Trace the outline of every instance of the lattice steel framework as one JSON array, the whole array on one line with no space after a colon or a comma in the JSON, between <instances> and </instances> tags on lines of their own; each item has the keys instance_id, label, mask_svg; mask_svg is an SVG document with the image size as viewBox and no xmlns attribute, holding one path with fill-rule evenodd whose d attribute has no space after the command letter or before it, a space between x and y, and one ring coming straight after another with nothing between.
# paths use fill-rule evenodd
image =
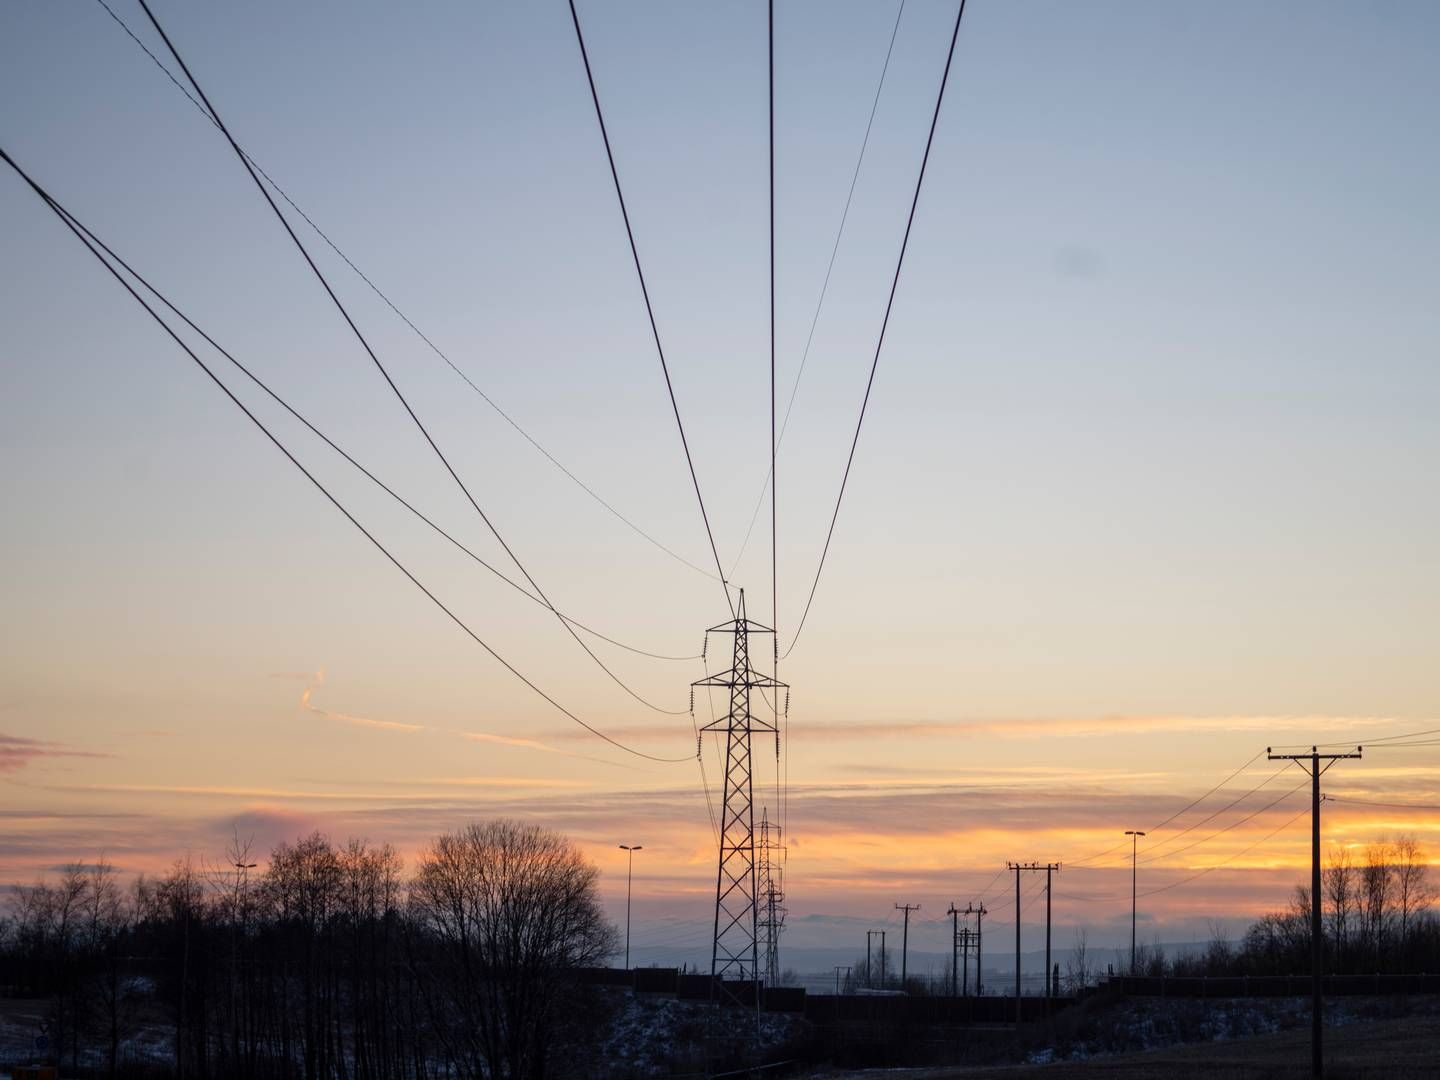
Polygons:
<instances>
[{"instance_id":1,"label":"lattice steel framework","mask_svg":"<svg viewBox=\"0 0 1440 1080\"><path fill-rule=\"evenodd\" d=\"M733 659L731 668L693 683L695 687L728 689L727 713L700 730L725 734L726 759L718 861L711 976L721 985L726 981L758 981L761 974L758 952L759 926L756 836L753 808L752 732L770 733L775 736L777 756L779 751L778 725L752 713L751 696L754 690L778 691L787 685L752 668L749 641L750 634L774 634L773 630L746 618L744 593L741 589L735 619L706 631L733 635Z\"/></svg>"},{"instance_id":2,"label":"lattice steel framework","mask_svg":"<svg viewBox=\"0 0 1440 1080\"><path fill-rule=\"evenodd\" d=\"M786 915L784 885L784 849L781 825L768 820L768 807L762 810L759 839L758 893L759 946L762 952L764 977L767 985L779 985L779 941Z\"/></svg>"}]
</instances>

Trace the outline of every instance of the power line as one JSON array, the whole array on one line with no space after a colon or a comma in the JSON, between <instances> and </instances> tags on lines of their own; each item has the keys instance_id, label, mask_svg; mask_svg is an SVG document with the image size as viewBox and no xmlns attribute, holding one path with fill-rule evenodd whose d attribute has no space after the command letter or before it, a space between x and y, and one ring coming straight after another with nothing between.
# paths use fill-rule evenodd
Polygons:
<instances>
[{"instance_id":1,"label":"power line","mask_svg":"<svg viewBox=\"0 0 1440 1080\"><path fill-rule=\"evenodd\" d=\"M413 515L464 554L532 602L545 607L545 602L476 553L401 495L335 442L248 367L222 346L143 275L84 224L71 216L75 225L109 257L263 392L358 471ZM629 652L656 659L672 661L695 660L699 656L673 656L644 650L608 636L561 612L561 616L570 624L599 639Z\"/></svg>"},{"instance_id":2,"label":"power line","mask_svg":"<svg viewBox=\"0 0 1440 1080\"><path fill-rule=\"evenodd\" d=\"M1149 832L1157 832L1226 786L1263 755L1263 751L1251 758L1219 783L1157 825L1150 827ZM1076 869L1098 861L1126 846L1128 842L1122 841L1119 845L1093 855L1071 860L1066 865Z\"/></svg>"},{"instance_id":3,"label":"power line","mask_svg":"<svg viewBox=\"0 0 1440 1080\"><path fill-rule=\"evenodd\" d=\"M1225 806L1185 828L1171 837L1149 846L1151 853L1138 862L1145 863L1168 857L1185 848L1176 849L1158 854L1153 853L1155 848L1168 846L1202 825L1206 824L1238 805L1252 795L1261 790L1285 771L1287 767L1281 767L1256 786L1240 795Z\"/></svg>"},{"instance_id":4,"label":"power line","mask_svg":"<svg viewBox=\"0 0 1440 1080\"><path fill-rule=\"evenodd\" d=\"M1276 835L1311 811L1306 807L1261 839L1248 847L1220 862L1179 880L1157 888L1138 893L1142 897L1152 895L1179 887L1235 862L1270 840ZM1129 894L1119 894L1111 896L1079 895L1056 893L1057 897L1078 901L1097 902L1110 901L1129 898Z\"/></svg>"},{"instance_id":5,"label":"power line","mask_svg":"<svg viewBox=\"0 0 1440 1080\"><path fill-rule=\"evenodd\" d=\"M1413 810L1440 811L1440 804L1391 803L1357 799L1346 796L1326 795L1327 800L1344 804L1352 804L1383 808Z\"/></svg>"},{"instance_id":6,"label":"power line","mask_svg":"<svg viewBox=\"0 0 1440 1080\"><path fill-rule=\"evenodd\" d=\"M1263 752L1256 754L1217 785L1198 798L1157 825L1151 827L1149 831L1156 832L1168 825L1182 815L1227 785L1263 756Z\"/></svg>"},{"instance_id":7,"label":"power line","mask_svg":"<svg viewBox=\"0 0 1440 1080\"><path fill-rule=\"evenodd\" d=\"M966 0L960 0L951 40L906 226L859 415L831 520L813 582L796 631L785 653L785 658L793 650L808 616L830 547L872 389L915 216L955 50Z\"/></svg>"},{"instance_id":8,"label":"power line","mask_svg":"<svg viewBox=\"0 0 1440 1080\"><path fill-rule=\"evenodd\" d=\"M657 712L667 715L682 715L684 710L668 710L654 704L642 696L611 670L564 619L470 492L392 377L273 198L246 156L152 11L147 0L137 0L157 32L270 208L341 315L411 419L470 504L536 593L557 618L561 625L602 671L636 701Z\"/></svg>"},{"instance_id":9,"label":"power line","mask_svg":"<svg viewBox=\"0 0 1440 1080\"><path fill-rule=\"evenodd\" d=\"M995 885L1008 871L1005 867L995 873L995 875L991 880L976 896L976 902L983 902Z\"/></svg>"},{"instance_id":10,"label":"power line","mask_svg":"<svg viewBox=\"0 0 1440 1080\"><path fill-rule=\"evenodd\" d=\"M1304 782L1285 792L1267 805L1208 836L1172 851L1140 861L1145 862L1152 862L1162 858L1169 858L1190 850L1217 837L1226 833L1274 807L1304 786Z\"/></svg>"},{"instance_id":11,"label":"power line","mask_svg":"<svg viewBox=\"0 0 1440 1080\"><path fill-rule=\"evenodd\" d=\"M775 186L775 61L774 0L767 4L769 159L769 368L771 514L772 626L773 677L779 676L778 558L778 477L776 473L777 438L776 429L776 271ZM777 735L776 783L778 807L782 832L788 828L788 709L783 734ZM772 720L779 733L781 726L777 696L772 708ZM781 748L782 740L786 746L782 757Z\"/></svg>"},{"instance_id":12,"label":"power line","mask_svg":"<svg viewBox=\"0 0 1440 1080\"><path fill-rule=\"evenodd\" d=\"M1179 855L1230 831L1264 813L1271 809L1299 790L1304 786L1303 782L1294 788L1290 789L1271 802L1248 814L1210 835L1179 848L1145 859L1138 860L1140 863L1153 862ZM1121 867L1092 867L1092 869L1118 869ZM1246 793L1246 797L1260 789L1256 788ZM1143 893L1139 895L1148 895Z\"/></svg>"},{"instance_id":13,"label":"power line","mask_svg":"<svg viewBox=\"0 0 1440 1080\"><path fill-rule=\"evenodd\" d=\"M1392 742L1396 740L1409 739L1425 736L1440 735L1440 728L1432 728L1413 732L1399 733L1371 738L1362 737L1350 740L1333 742L1284 744L1273 744L1285 748L1316 746L1352 746L1359 742L1363 742L1367 746ZM1429 745L1428 741L1413 745Z\"/></svg>"},{"instance_id":14,"label":"power line","mask_svg":"<svg viewBox=\"0 0 1440 1080\"><path fill-rule=\"evenodd\" d=\"M852 177L824 278L800 363L790 394L785 414L775 441L777 451L785 436L800 382L806 366L826 296L856 188L859 174L864 161L880 97L884 85L905 3L901 0L898 9L855 168ZM772 459L770 471L757 497L747 531L730 573L733 577L748 546L767 490L773 479L775 464Z\"/></svg>"},{"instance_id":15,"label":"power line","mask_svg":"<svg viewBox=\"0 0 1440 1080\"><path fill-rule=\"evenodd\" d=\"M271 187L305 222L315 233L406 326L483 400L486 404L562 473L604 509L649 543L674 560L708 578L716 579L715 575L679 554L620 511L556 457L504 409L440 348L335 242L267 171L242 147L241 153ZM109 15L170 81L217 130L222 130L202 103L190 92L105 0L96 0Z\"/></svg>"},{"instance_id":16,"label":"power line","mask_svg":"<svg viewBox=\"0 0 1440 1080\"><path fill-rule=\"evenodd\" d=\"M689 446L659 332L622 190L617 168L574 0L569 0L570 10L616 193L649 321L689 471L720 580L724 589L727 606L734 618L735 609L708 517Z\"/></svg>"},{"instance_id":17,"label":"power line","mask_svg":"<svg viewBox=\"0 0 1440 1080\"><path fill-rule=\"evenodd\" d=\"M599 730L562 705L516 668L485 641L428 588L325 487L236 395L86 237L70 214L24 171L4 149L0 147L0 158L16 172L151 317L276 447L371 543L456 625L513 675L549 704L578 725L617 748L641 758L663 763L685 762L688 758L663 758L634 749Z\"/></svg>"}]
</instances>

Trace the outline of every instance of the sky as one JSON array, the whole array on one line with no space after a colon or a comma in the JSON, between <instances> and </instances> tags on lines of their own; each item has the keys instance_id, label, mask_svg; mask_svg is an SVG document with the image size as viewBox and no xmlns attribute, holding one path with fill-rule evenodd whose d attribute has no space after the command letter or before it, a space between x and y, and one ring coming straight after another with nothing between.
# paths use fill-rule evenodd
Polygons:
<instances>
[{"instance_id":1,"label":"sky","mask_svg":"<svg viewBox=\"0 0 1440 1080\"><path fill-rule=\"evenodd\" d=\"M921 902L920 938L941 934L945 905L985 897L999 925L1014 914L1006 860L1060 861L1055 921L1108 945L1129 937L1127 829L1147 829L1141 935L1179 941L1281 905L1309 865L1303 775L1264 758L1267 745L1368 739L1440 726L1435 687L1438 357L1439 13L1431 4L968 4L866 420L831 549L803 635L794 639L844 468L954 21L950 3L907 1L823 306L815 312L899 5L781 1L776 15L776 359L781 413L806 358L778 459L777 613L772 610L768 512L744 541L769 465L765 6L588 1L578 5L676 395L721 560L758 621L777 626L791 701L782 793L772 747L756 741L756 805L785 818L791 941L843 946ZM654 710L627 694L542 610L412 519L217 359L227 384L503 660L588 723L670 765L629 756L580 729L462 633L346 522L157 328L12 173L0 176L0 560L0 882L19 883L101 855L129 874L219 856L237 831L262 851L311 829L395 844L412 864L430 838L475 818L510 815L564 830L600 866L606 904L624 911L624 843L635 843L636 942L705 954L716 851L688 705L704 631L728 618L645 314L566 4L160 3L156 13L241 144L372 281L503 411L634 528L548 461L297 219L299 234L481 507L558 609L606 635L676 662L591 646ZM0 6L0 145L74 213L328 435L492 565L516 573L324 295L224 141L96 0L13 0ZM1326 845L1414 833L1440 860L1440 813L1402 806L1440 803L1440 746L1370 752L1327 776ZM106 0L152 50L163 49L134 0ZM1228 784L1164 828L1154 827L1229 777Z\"/></svg>"}]
</instances>

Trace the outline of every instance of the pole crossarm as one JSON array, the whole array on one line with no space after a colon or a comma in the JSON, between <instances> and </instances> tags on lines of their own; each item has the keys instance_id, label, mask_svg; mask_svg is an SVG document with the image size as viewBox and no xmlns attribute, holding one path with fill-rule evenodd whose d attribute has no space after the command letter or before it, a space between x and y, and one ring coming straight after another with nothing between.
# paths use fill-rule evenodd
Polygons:
<instances>
[{"instance_id":1,"label":"pole crossarm","mask_svg":"<svg viewBox=\"0 0 1440 1080\"><path fill-rule=\"evenodd\" d=\"M1312 775L1318 760L1326 763L1318 769L1321 776L1338 760L1361 759L1363 754L1363 746L1357 746L1354 752L1336 753L1318 753L1314 750L1304 753L1275 754L1267 746L1267 759L1272 760L1280 760L1291 761L1299 765L1308 775Z\"/></svg>"}]
</instances>

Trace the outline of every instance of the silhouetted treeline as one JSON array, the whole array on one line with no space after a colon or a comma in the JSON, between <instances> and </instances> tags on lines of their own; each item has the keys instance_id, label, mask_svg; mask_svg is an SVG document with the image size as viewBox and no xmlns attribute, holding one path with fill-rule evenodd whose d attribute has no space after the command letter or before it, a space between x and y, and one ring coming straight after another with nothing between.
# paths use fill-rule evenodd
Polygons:
<instances>
[{"instance_id":1,"label":"silhouetted treeline","mask_svg":"<svg viewBox=\"0 0 1440 1080\"><path fill-rule=\"evenodd\" d=\"M41 998L47 1003L50 1056L73 1073L171 1072L180 1076L303 1077L307 1080L421 1080L434 1076L520 1078L585 1074L578 1047L596 1010L580 1006L585 992L570 976L577 967L599 964L614 952L615 934L600 912L596 871L562 836L537 828L496 820L442 836L431 845L408 880L395 850L352 840L342 848L318 833L277 848L263 866L238 841L217 867L180 863L160 878L140 878L124 889L108 865L72 865L57 880L15 889L0 935L0 980L7 996Z\"/></svg>"},{"instance_id":2,"label":"silhouetted treeline","mask_svg":"<svg viewBox=\"0 0 1440 1080\"><path fill-rule=\"evenodd\" d=\"M1338 847L1331 850L1321 874L1321 909L1325 971L1334 974L1440 973L1440 922L1432 908L1436 896L1425 852L1413 836L1403 836L1394 841L1379 841L1358 852ZM1250 926L1240 941L1233 941L1214 923L1209 945L1199 954L1170 957L1159 946L1139 946L1135 975L1201 976L1307 974L1311 965L1311 890L1297 884L1286 908L1266 914ZM1129 968L1128 957L1113 966L1118 973Z\"/></svg>"}]
</instances>

